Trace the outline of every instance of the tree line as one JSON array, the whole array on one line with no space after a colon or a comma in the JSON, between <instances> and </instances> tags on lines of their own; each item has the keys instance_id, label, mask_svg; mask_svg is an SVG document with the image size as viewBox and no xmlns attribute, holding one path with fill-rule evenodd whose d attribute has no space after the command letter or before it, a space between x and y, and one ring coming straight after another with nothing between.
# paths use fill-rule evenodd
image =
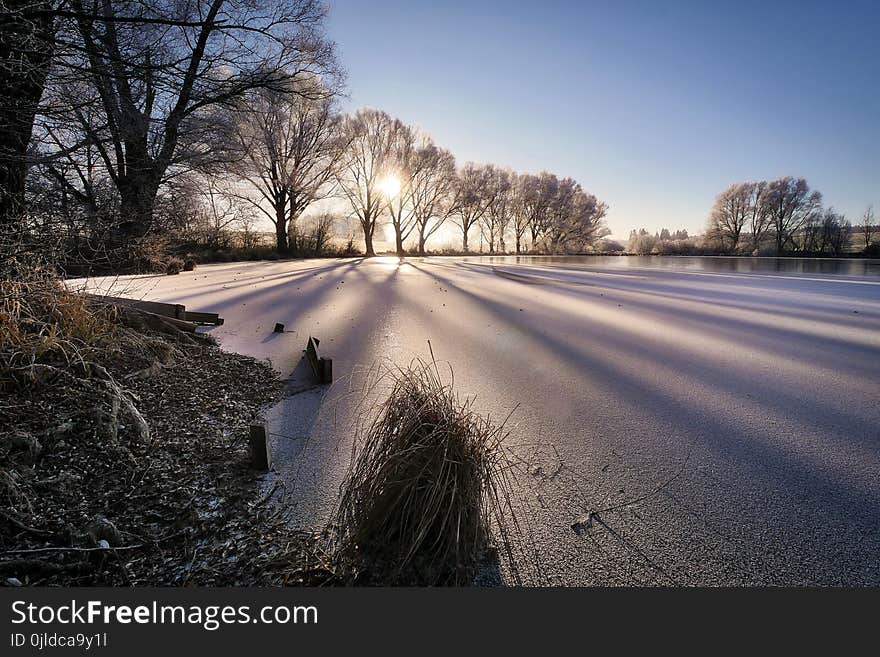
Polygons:
<instances>
[{"instance_id":1,"label":"tree line","mask_svg":"<svg viewBox=\"0 0 880 657\"><path fill-rule=\"evenodd\" d=\"M341 132L344 145L336 180L341 195L347 200L363 231L367 254L372 255L375 230L385 215L394 229L396 252L403 256L406 241L414 236L418 254L425 255L427 242L448 220L460 230L462 251L469 252L471 232L477 229L489 253L506 252L512 242L516 254L527 250L554 253L579 251L591 248L608 232L603 221L608 207L571 178L560 178L551 173L523 174L492 164L467 163L458 168L451 152L436 145L429 135L390 116L381 110L361 109L343 118ZM387 188L387 180L394 181L392 191Z\"/></svg>"},{"instance_id":2,"label":"tree line","mask_svg":"<svg viewBox=\"0 0 880 657\"><path fill-rule=\"evenodd\" d=\"M604 222L607 206L573 179L548 173L520 174L494 164L457 163L454 156L423 132L377 109L362 109L345 115L338 108L346 77L324 32L325 5L317 0L276 0L236 3L225 0L54 0L0 0L4 36L0 53L0 83L6 83L0 110L0 225L59 240L75 252L109 253L118 261L130 260L156 241L198 238L205 243L222 244L233 230L242 242L255 241L261 221L274 226L274 249L283 254L327 244L335 218L314 210L319 202L334 197L361 231L367 256L375 253L376 228L392 225L397 253L403 254L410 242L423 255L444 224L458 227L463 252L477 233L489 251L573 252L591 249L608 232Z\"/></svg>"},{"instance_id":3,"label":"tree line","mask_svg":"<svg viewBox=\"0 0 880 657\"><path fill-rule=\"evenodd\" d=\"M851 249L855 228L851 222L832 207L823 207L822 193L811 189L804 178L786 176L771 180L735 183L717 195L709 216L704 241L706 245L720 253L757 255L762 254L841 255ZM870 253L877 232L874 223L873 209L869 207L860 219L859 226L863 243L854 246Z\"/></svg>"}]
</instances>

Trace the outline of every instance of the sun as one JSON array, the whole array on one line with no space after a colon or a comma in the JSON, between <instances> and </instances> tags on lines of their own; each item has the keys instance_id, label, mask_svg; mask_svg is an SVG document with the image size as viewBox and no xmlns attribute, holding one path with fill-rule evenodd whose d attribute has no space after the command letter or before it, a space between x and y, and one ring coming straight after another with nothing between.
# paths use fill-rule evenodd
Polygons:
<instances>
[{"instance_id":1,"label":"sun","mask_svg":"<svg viewBox=\"0 0 880 657\"><path fill-rule=\"evenodd\" d=\"M393 174L388 174L379 181L379 189L384 196L389 199L395 198L399 193L401 188L401 184L397 175Z\"/></svg>"}]
</instances>

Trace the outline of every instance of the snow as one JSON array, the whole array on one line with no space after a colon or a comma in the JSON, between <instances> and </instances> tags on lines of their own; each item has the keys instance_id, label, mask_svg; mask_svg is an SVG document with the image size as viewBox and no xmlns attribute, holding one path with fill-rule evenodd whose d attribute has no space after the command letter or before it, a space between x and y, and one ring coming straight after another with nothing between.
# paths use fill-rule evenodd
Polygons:
<instances>
[{"instance_id":1,"label":"snow","mask_svg":"<svg viewBox=\"0 0 880 657\"><path fill-rule=\"evenodd\" d=\"M725 272L554 263L528 264L445 258L377 258L207 265L179 275L90 280L89 286L122 295L187 305L187 309L220 313L226 324L211 330L226 348L269 360L278 371L298 382L303 375L302 352L309 334L321 339L322 353L334 359L335 384L290 397L269 413L277 472L303 525L313 525L326 517L350 452L364 387L382 361L404 365L416 357L427 358L429 339L436 358L451 365L460 393L477 396L477 407L508 423L510 448L538 468L518 480L518 505L543 569L534 581L571 584L880 584L880 307L880 279L871 277ZM580 535L571 530L572 520L600 509L602 521ZM285 324L285 334L271 332L276 321Z\"/></svg>"}]
</instances>

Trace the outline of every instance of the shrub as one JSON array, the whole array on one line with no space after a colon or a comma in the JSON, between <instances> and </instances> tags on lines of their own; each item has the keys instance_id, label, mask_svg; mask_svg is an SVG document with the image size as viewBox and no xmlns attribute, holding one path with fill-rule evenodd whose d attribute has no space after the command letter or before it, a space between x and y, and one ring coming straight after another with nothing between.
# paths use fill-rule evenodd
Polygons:
<instances>
[{"instance_id":1,"label":"shrub","mask_svg":"<svg viewBox=\"0 0 880 657\"><path fill-rule=\"evenodd\" d=\"M166 275L174 275L179 274L183 270L184 266L184 262L181 258L175 257L171 257L166 260L165 265L165 271Z\"/></svg>"}]
</instances>

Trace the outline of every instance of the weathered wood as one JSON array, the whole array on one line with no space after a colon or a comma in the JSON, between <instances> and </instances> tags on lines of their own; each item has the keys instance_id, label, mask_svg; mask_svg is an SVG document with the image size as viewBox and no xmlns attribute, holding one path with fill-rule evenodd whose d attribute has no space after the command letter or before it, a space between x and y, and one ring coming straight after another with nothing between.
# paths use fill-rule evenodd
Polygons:
<instances>
[{"instance_id":1,"label":"weathered wood","mask_svg":"<svg viewBox=\"0 0 880 657\"><path fill-rule=\"evenodd\" d=\"M285 329L284 324L280 323L276 323L273 330L274 333L283 333Z\"/></svg>"},{"instance_id":2,"label":"weathered wood","mask_svg":"<svg viewBox=\"0 0 880 657\"><path fill-rule=\"evenodd\" d=\"M224 321L218 314L214 313L187 311L186 310L184 320L200 324L223 325Z\"/></svg>"},{"instance_id":3,"label":"weathered wood","mask_svg":"<svg viewBox=\"0 0 880 657\"><path fill-rule=\"evenodd\" d=\"M186 320L186 310L184 305L125 298L110 296L91 294L86 294L87 297L110 304L131 307L165 317L168 317L181 320Z\"/></svg>"},{"instance_id":4,"label":"weathered wood","mask_svg":"<svg viewBox=\"0 0 880 657\"><path fill-rule=\"evenodd\" d=\"M319 357L318 348L320 341L316 338L310 336L307 343L306 351L306 355L317 383L322 384L327 383L331 383L333 379L332 359Z\"/></svg>"},{"instance_id":5,"label":"weathered wood","mask_svg":"<svg viewBox=\"0 0 880 657\"><path fill-rule=\"evenodd\" d=\"M256 469L264 471L268 471L271 467L271 450L269 442L269 438L268 423L263 419L253 421L249 428L250 433L249 440L250 453L252 466Z\"/></svg>"},{"instance_id":6,"label":"weathered wood","mask_svg":"<svg viewBox=\"0 0 880 657\"><path fill-rule=\"evenodd\" d=\"M139 308L122 304L116 304L120 310L120 315L126 324L136 329L145 327L157 331L166 333L175 329L188 333L195 333L197 328L196 324L171 317L159 315Z\"/></svg>"},{"instance_id":7,"label":"weathered wood","mask_svg":"<svg viewBox=\"0 0 880 657\"><path fill-rule=\"evenodd\" d=\"M86 296L97 301L119 306L132 308L167 318L198 324L222 325L224 321L218 314L192 311L187 311L184 305L125 298L92 294L87 293Z\"/></svg>"}]
</instances>

